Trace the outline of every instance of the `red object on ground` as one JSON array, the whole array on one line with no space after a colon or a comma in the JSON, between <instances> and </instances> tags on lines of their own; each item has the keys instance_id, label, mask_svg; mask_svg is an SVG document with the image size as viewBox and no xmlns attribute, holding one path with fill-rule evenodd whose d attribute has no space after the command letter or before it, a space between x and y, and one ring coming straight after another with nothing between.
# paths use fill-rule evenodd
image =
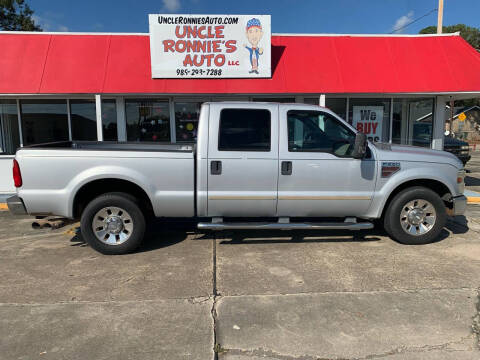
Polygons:
<instances>
[{"instance_id":1,"label":"red object on ground","mask_svg":"<svg viewBox=\"0 0 480 360\"><path fill-rule=\"evenodd\" d=\"M52 94L109 93L208 94L354 93L415 93L480 92L480 54L458 35L429 36L352 36L346 35L292 36L280 35L272 36L272 79L151 79L149 35L84 35L0 33L0 94Z\"/></svg>"}]
</instances>

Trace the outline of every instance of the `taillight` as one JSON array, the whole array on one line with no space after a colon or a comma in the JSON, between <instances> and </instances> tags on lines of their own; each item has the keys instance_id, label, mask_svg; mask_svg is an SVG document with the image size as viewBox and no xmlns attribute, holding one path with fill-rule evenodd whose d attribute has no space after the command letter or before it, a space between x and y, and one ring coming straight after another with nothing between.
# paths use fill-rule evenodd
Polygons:
<instances>
[{"instance_id":1,"label":"taillight","mask_svg":"<svg viewBox=\"0 0 480 360\"><path fill-rule=\"evenodd\" d=\"M13 163L13 178L15 187L21 187L23 184L20 168L18 163L14 158Z\"/></svg>"}]
</instances>

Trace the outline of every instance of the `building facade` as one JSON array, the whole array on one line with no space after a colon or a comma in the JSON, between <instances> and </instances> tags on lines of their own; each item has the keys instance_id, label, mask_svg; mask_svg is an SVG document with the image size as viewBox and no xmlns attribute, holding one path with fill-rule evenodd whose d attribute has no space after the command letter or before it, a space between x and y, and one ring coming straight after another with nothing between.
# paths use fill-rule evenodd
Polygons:
<instances>
[{"instance_id":1,"label":"building facade","mask_svg":"<svg viewBox=\"0 0 480 360\"><path fill-rule=\"evenodd\" d=\"M149 34L100 34L24 33L0 32L0 47L3 53L0 63L0 194L14 191L11 173L12 158L18 147L54 141L103 141L194 142L201 103L208 101L256 101L299 102L326 106L355 126L366 113L375 112L374 126L361 128L372 140L443 149L445 103L451 100L470 98L480 96L480 55L457 34L408 36L356 35L300 35L278 34L272 36L272 77L264 79L152 79L150 67Z\"/></svg>"}]
</instances>

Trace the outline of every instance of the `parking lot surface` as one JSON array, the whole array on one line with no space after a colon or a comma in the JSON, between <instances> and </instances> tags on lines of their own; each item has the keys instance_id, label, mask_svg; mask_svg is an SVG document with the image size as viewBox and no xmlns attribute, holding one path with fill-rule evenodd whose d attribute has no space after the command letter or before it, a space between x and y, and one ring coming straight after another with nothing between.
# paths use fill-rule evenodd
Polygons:
<instances>
[{"instance_id":1,"label":"parking lot surface","mask_svg":"<svg viewBox=\"0 0 480 360\"><path fill-rule=\"evenodd\" d=\"M32 217L13 217L6 211L0 213L0 359L236 359L240 360L275 359L480 359L480 205L469 205L466 217L451 218L439 242L421 246L406 246L393 242L380 230L354 233L337 231L287 232L240 231L236 232L197 232L194 223L152 223L145 243L137 253L123 256L104 256L88 247L77 232L75 224L56 230L32 230Z\"/></svg>"}]
</instances>

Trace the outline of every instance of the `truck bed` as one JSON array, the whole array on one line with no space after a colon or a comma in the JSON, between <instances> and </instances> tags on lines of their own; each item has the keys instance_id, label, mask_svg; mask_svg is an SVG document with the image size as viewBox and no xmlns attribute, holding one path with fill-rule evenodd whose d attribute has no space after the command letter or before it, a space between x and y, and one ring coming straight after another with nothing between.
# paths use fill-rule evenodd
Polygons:
<instances>
[{"instance_id":1,"label":"truck bed","mask_svg":"<svg viewBox=\"0 0 480 360\"><path fill-rule=\"evenodd\" d=\"M92 150L115 151L132 151L155 152L194 152L196 144L192 143L170 144L172 143L126 142L104 141L63 141L61 142L54 142L25 146L24 149L34 150L45 149L51 150L58 149L67 150L65 149L78 150Z\"/></svg>"},{"instance_id":2,"label":"truck bed","mask_svg":"<svg viewBox=\"0 0 480 360\"><path fill-rule=\"evenodd\" d=\"M182 217L194 216L195 206L194 202L195 188L195 144L176 144L154 143L66 141L22 147L17 152L16 157L22 173L23 185L18 191L18 195L22 198L29 213L33 214L48 213L72 218L74 214L72 208L79 190L93 182L109 179L114 179L131 183L141 188L150 199L155 215L161 217L169 216Z\"/></svg>"}]
</instances>

